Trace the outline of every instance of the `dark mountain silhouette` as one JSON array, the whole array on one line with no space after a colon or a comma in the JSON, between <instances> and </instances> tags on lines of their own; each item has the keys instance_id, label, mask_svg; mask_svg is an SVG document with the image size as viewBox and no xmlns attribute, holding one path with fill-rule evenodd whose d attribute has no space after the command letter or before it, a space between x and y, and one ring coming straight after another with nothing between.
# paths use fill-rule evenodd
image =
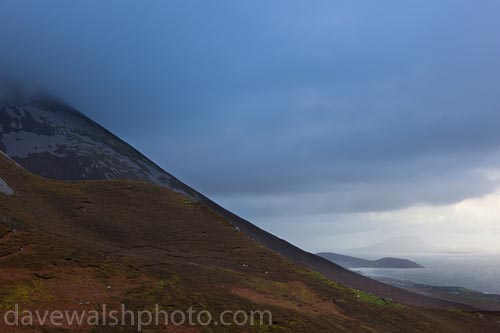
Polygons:
<instances>
[{"instance_id":1,"label":"dark mountain silhouette","mask_svg":"<svg viewBox=\"0 0 500 333\"><path fill-rule=\"evenodd\" d=\"M424 268L415 262L405 259L396 258L388 257L376 260L368 260L350 256L327 252L323 252L321 253L317 253L317 255L324 258L345 268Z\"/></svg>"}]
</instances>

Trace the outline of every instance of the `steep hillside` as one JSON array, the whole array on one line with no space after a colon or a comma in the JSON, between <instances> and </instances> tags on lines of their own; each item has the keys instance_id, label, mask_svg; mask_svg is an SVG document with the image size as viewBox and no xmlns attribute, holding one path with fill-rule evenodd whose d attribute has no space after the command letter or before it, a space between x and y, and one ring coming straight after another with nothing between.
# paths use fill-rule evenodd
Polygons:
<instances>
[{"instance_id":1,"label":"steep hillside","mask_svg":"<svg viewBox=\"0 0 500 333\"><path fill-rule=\"evenodd\" d=\"M226 310L272 310L274 325L211 327L191 326L169 330L173 332L464 332L493 332L499 329L500 316L493 314L467 313L456 310L421 309L404 306L344 287L299 266L267 249L240 232L225 218L213 210L174 191L145 183L130 181L101 181L67 182L44 179L26 172L8 158L0 155L0 177L13 193L0 193L0 311L7 311L17 304L23 309L101 309L104 303L111 307L124 303L131 309L151 309L156 303L164 310L186 310L191 306L200 309L207 309L216 314ZM41 328L35 324L19 331L40 332ZM93 327L93 332L116 332L103 326ZM133 332L137 329L130 324L119 331ZM149 327L150 332L165 331L158 327ZM0 331L13 331L12 327L3 326ZM65 325L66 330L75 329Z\"/></svg>"},{"instance_id":2,"label":"steep hillside","mask_svg":"<svg viewBox=\"0 0 500 333\"><path fill-rule=\"evenodd\" d=\"M0 100L0 149L25 168L39 175L49 178L68 180L103 179L124 179L148 181L195 197L195 193L188 187L160 168L132 147L124 142L102 127L68 105L47 96L38 96L12 100Z\"/></svg>"},{"instance_id":3,"label":"steep hillside","mask_svg":"<svg viewBox=\"0 0 500 333\"><path fill-rule=\"evenodd\" d=\"M49 178L66 180L113 179L140 180L163 186L207 206L230 222L246 235L274 252L283 256L303 267L317 271L331 279L347 286L410 305L447 308L450 303L414 294L370 279L349 271L325 259L304 251L281 239L259 228L222 207L178 180L153 163L132 147L76 110L48 96L23 97L0 101L0 149L26 169L36 174Z\"/></svg>"}]
</instances>

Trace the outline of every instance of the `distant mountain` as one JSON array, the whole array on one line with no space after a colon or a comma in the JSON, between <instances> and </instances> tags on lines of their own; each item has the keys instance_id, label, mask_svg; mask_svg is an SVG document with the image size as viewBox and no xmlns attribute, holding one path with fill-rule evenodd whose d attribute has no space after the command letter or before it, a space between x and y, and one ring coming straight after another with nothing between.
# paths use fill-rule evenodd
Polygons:
<instances>
[{"instance_id":1,"label":"distant mountain","mask_svg":"<svg viewBox=\"0 0 500 333\"><path fill-rule=\"evenodd\" d=\"M360 248L349 249L349 252L371 253L380 254L386 254L409 253L416 253L435 252L435 249L434 249L428 245L422 240L416 237L398 237L396 238L392 238L383 242Z\"/></svg>"},{"instance_id":2,"label":"distant mountain","mask_svg":"<svg viewBox=\"0 0 500 333\"><path fill-rule=\"evenodd\" d=\"M335 263L345 268L424 268L424 267L415 262L405 259L394 258L390 257L384 258L377 260L368 260L350 256L333 253L324 252L322 253L317 253L317 255L322 257Z\"/></svg>"},{"instance_id":3,"label":"distant mountain","mask_svg":"<svg viewBox=\"0 0 500 333\"><path fill-rule=\"evenodd\" d=\"M47 178L63 180L96 180L119 179L136 180L156 184L181 194L211 209L231 224L235 229L256 242L298 265L319 272L330 279L347 286L407 304L425 307L449 307L450 304L407 292L354 273L327 260L305 251L265 231L227 210L182 182L161 168L131 146L72 107L52 97L44 95L27 96L17 89L13 97L0 97L0 149L21 166L31 172Z\"/></svg>"}]
</instances>

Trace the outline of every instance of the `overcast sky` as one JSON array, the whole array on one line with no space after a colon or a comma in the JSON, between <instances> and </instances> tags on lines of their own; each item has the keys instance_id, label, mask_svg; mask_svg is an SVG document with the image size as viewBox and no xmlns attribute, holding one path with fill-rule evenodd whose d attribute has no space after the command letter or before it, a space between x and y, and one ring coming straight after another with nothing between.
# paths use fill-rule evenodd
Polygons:
<instances>
[{"instance_id":1,"label":"overcast sky","mask_svg":"<svg viewBox=\"0 0 500 333\"><path fill-rule=\"evenodd\" d=\"M449 249L476 249L500 251L500 45L500 1L441 0L389 1L242 0L56 1L1 0L0 5L0 73L52 92L134 145L168 171L250 221L311 251L354 248L401 236L418 236L433 246Z\"/></svg>"}]
</instances>

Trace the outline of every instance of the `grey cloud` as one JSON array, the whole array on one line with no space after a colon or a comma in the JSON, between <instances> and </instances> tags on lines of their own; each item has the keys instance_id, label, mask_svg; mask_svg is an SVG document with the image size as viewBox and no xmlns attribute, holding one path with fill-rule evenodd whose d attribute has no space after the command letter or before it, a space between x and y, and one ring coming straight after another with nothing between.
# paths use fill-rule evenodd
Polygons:
<instances>
[{"instance_id":1,"label":"grey cloud","mask_svg":"<svg viewBox=\"0 0 500 333\"><path fill-rule=\"evenodd\" d=\"M500 82L500 42L497 15L500 5L495 1L483 1L480 6L469 1L386 1L328 1L150 1L143 3L128 1L54 1L51 6L38 2L3 1L0 5L0 18L6 28L0 34L0 69L52 91L130 142L175 175L248 217L313 212L390 210L419 203L442 204L489 193L497 184L473 175L475 170L498 167L497 153L500 143L500 104L498 97Z\"/></svg>"}]
</instances>

